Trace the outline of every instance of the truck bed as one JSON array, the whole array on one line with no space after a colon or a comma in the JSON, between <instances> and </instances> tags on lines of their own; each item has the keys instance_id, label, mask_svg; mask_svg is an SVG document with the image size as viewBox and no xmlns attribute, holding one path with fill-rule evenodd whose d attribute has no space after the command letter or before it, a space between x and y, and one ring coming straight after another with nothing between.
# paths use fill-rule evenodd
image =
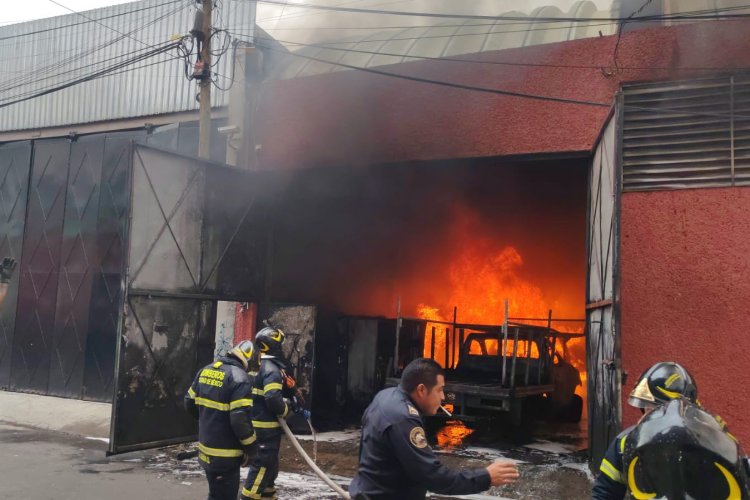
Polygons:
<instances>
[{"instance_id":1,"label":"truck bed","mask_svg":"<svg viewBox=\"0 0 750 500\"><path fill-rule=\"evenodd\" d=\"M513 390L502 386L500 382L479 382L474 380L464 379L452 379L446 381L445 392L460 393L475 396L486 397L496 399L505 399L513 397L525 397L554 392L554 385L540 385L518 386ZM390 377L386 379L386 387L397 386L400 382L399 378Z\"/></svg>"}]
</instances>

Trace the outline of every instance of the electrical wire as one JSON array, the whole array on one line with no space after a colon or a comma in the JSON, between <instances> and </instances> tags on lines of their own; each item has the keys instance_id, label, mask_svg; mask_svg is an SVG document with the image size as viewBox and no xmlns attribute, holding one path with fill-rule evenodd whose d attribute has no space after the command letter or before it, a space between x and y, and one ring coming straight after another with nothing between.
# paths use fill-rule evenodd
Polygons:
<instances>
[{"instance_id":1,"label":"electrical wire","mask_svg":"<svg viewBox=\"0 0 750 500\"><path fill-rule=\"evenodd\" d=\"M31 71L20 77L16 77L0 82L0 88L6 91L38 81L44 75L61 68L66 68L73 63L111 46L125 38L123 35L110 40L107 42L70 57L60 60L53 64ZM128 32L129 35L153 25L162 19L182 10L186 7L183 5L154 19L151 21ZM70 72L66 71L54 76L60 76ZM101 63L96 61L93 65ZM116 57L101 62L106 62ZM150 47L154 46L146 44ZM17 85L11 86L15 83Z\"/></svg>"},{"instance_id":2,"label":"electrical wire","mask_svg":"<svg viewBox=\"0 0 750 500\"><path fill-rule=\"evenodd\" d=\"M357 66L282 50L256 42L256 46L273 51L318 62L388 77L464 90L546 101L591 106L611 108L613 104L600 102L579 100L574 99L511 91L470 85L412 76L371 68ZM643 111L653 113L671 113L674 117L685 116L697 116L715 118L729 118L730 114L722 113L686 111L682 109L665 107L651 108L632 105L623 105L624 109L634 111ZM734 118L750 119L750 116L738 115L734 113Z\"/></svg>"},{"instance_id":3,"label":"electrical wire","mask_svg":"<svg viewBox=\"0 0 750 500\"><path fill-rule=\"evenodd\" d=\"M13 100L9 102L4 102L0 103L0 108L2 108L53 93L82 83L94 80L106 74L125 67L136 62L138 62L175 48L179 42L172 43L156 49L147 54L143 54L103 69L78 79L64 83L55 87L43 90L24 97Z\"/></svg>"},{"instance_id":4,"label":"electrical wire","mask_svg":"<svg viewBox=\"0 0 750 500\"><path fill-rule=\"evenodd\" d=\"M618 22L625 20L637 22L660 20L687 19L693 20L727 18L748 18L750 14L725 14L724 11L730 12L750 8L750 5L711 9L705 9L695 14L687 13L634 17L629 18L613 17L584 18L580 17L537 17L532 19L534 23L546 22L572 22L570 23L609 21ZM519 16L501 15L497 16L468 14L456 14L421 12L398 11L374 9L361 9L348 7L298 3L294 7L339 12L417 17L445 18L456 19L471 19L527 21L531 19L527 16ZM277 0L257 0L257 2L272 5L285 5L285 1Z\"/></svg>"},{"instance_id":5,"label":"electrical wire","mask_svg":"<svg viewBox=\"0 0 750 500\"><path fill-rule=\"evenodd\" d=\"M373 74L401 79L420 83L424 83L447 87L464 90L531 99L569 104L574 104L610 108L612 103L604 103L592 101L587 101L510 91L485 87L475 86L451 82L405 75L377 69L346 64L286 51L282 51L274 47L257 44L259 46L266 49L319 62L361 71Z\"/></svg>"},{"instance_id":6,"label":"electrical wire","mask_svg":"<svg viewBox=\"0 0 750 500\"><path fill-rule=\"evenodd\" d=\"M332 46L328 44L306 43L283 40L276 38L260 37L256 35L255 39L302 47L309 47L348 53L354 53L395 57L406 59L423 60L505 66L532 67L568 69L593 69L600 70L606 64L591 64L587 65L521 62L513 61L502 61L457 57L440 57L415 54L365 50ZM667 70L690 71L714 71L727 69L722 67L698 66L686 66L682 67L668 66L626 66L620 68L627 70Z\"/></svg>"},{"instance_id":7,"label":"electrical wire","mask_svg":"<svg viewBox=\"0 0 750 500\"><path fill-rule=\"evenodd\" d=\"M24 92L2 98L0 102L13 101L29 96L35 95L44 92L49 89L58 89L61 85L65 85L70 82L74 82L87 77L100 71L105 71L109 70L113 67L117 67L121 64L125 63L127 65L129 61L136 61L152 56L155 50L161 51L164 47L168 48L176 44L179 46L183 41L177 42L167 42L163 45L152 50L144 50L134 51L115 58L111 58L112 61L118 61L113 65L99 69L96 71L77 76L61 83L56 83L47 87L43 88L30 89ZM80 68L77 71L92 67L101 67L102 63L98 62ZM133 56L128 59L122 59L127 55Z\"/></svg>"},{"instance_id":8,"label":"electrical wire","mask_svg":"<svg viewBox=\"0 0 750 500\"><path fill-rule=\"evenodd\" d=\"M39 30L6 36L0 37L0 41L9 40L14 40L18 38L34 35L42 33L51 32L92 23L95 20L88 20L80 22ZM100 21L133 14L139 12L163 7L167 5L184 2L184 0L167 0L162 3L125 12L114 14L96 19ZM0 31L6 28L7 27L0 27Z\"/></svg>"},{"instance_id":9,"label":"electrical wire","mask_svg":"<svg viewBox=\"0 0 750 500\"><path fill-rule=\"evenodd\" d=\"M615 45L613 53L613 63L615 68L615 72L619 72L620 68L617 56L625 24L626 24L627 20L620 22ZM646 0L644 4L642 4L640 8L633 12L628 18L629 19L633 18L636 15L641 13L653 0Z\"/></svg>"}]
</instances>

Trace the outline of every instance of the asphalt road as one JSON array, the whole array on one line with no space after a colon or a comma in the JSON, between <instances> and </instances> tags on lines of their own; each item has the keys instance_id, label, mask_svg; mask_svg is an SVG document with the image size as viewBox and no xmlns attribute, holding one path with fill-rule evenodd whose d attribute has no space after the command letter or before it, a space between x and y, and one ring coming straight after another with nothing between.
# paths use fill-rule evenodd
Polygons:
<instances>
[{"instance_id":1,"label":"asphalt road","mask_svg":"<svg viewBox=\"0 0 750 500\"><path fill-rule=\"evenodd\" d=\"M100 500L105 498L111 500L147 500L156 499L205 500L207 493L206 480L200 476L177 477L170 471L162 471L151 466L158 451L138 452L110 457L105 456L106 443L100 441L70 436L66 434L38 430L0 422L0 500Z\"/></svg>"}]
</instances>

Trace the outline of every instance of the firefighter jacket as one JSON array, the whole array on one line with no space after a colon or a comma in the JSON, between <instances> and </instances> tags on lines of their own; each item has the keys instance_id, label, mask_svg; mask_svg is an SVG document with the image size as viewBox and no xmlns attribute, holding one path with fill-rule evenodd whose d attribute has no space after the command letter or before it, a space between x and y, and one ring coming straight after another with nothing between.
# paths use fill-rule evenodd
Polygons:
<instances>
[{"instance_id":1,"label":"firefighter jacket","mask_svg":"<svg viewBox=\"0 0 750 500\"><path fill-rule=\"evenodd\" d=\"M211 463L211 458L239 458L249 451L256 438L251 422L252 401L251 396L251 381L240 362L232 357L222 357L217 361L199 370L191 386L184 397L184 404L187 411L199 420L199 457L203 462Z\"/></svg>"},{"instance_id":2,"label":"firefighter jacket","mask_svg":"<svg viewBox=\"0 0 750 500\"><path fill-rule=\"evenodd\" d=\"M388 388L379 392L363 416L358 470L349 488L352 498L387 499L409 500L414 499L424 499L428 488L432 493L447 494L472 494L487 490L491 485L490 475L485 469L453 470L441 464L427 443L421 415L407 393L400 388Z\"/></svg>"},{"instance_id":3,"label":"firefighter jacket","mask_svg":"<svg viewBox=\"0 0 750 500\"><path fill-rule=\"evenodd\" d=\"M606 451L600 467L600 473L596 479L592 491L592 500L623 500L626 496L628 490L626 473L624 459L625 445L628 435L638 426L636 425L626 429L617 436L610 444ZM728 430L725 422L719 415L713 416L721 427L732 439L736 441L736 439Z\"/></svg>"},{"instance_id":4,"label":"firefighter jacket","mask_svg":"<svg viewBox=\"0 0 750 500\"><path fill-rule=\"evenodd\" d=\"M284 399L282 393L284 381L284 362L272 356L262 355L259 373L255 376L252 390L253 398L252 423L257 432L260 439L274 437L281 434L281 429L277 417L287 418L290 413L290 406Z\"/></svg>"},{"instance_id":5,"label":"firefighter jacket","mask_svg":"<svg viewBox=\"0 0 750 500\"><path fill-rule=\"evenodd\" d=\"M623 458L626 440L628 435L636 426L631 426L619 434L610 444L605 453L600 466L600 472L594 483L592 494L592 500L624 500L627 491L626 478L624 474L624 460Z\"/></svg>"}]
</instances>

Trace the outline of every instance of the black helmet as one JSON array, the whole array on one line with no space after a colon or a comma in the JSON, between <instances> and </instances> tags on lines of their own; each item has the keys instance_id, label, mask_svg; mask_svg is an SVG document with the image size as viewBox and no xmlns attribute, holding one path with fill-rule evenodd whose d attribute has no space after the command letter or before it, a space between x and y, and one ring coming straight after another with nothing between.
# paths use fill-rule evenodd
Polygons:
<instances>
[{"instance_id":1,"label":"black helmet","mask_svg":"<svg viewBox=\"0 0 750 500\"><path fill-rule=\"evenodd\" d=\"M249 371L252 365L256 364L256 350L251 340L243 340L229 351L228 355L236 358L243 364L245 371Z\"/></svg>"},{"instance_id":2,"label":"black helmet","mask_svg":"<svg viewBox=\"0 0 750 500\"><path fill-rule=\"evenodd\" d=\"M255 337L255 344L258 350L263 354L275 356L282 356L282 351L281 347L285 339L285 334L281 329L270 327L265 327L258 332Z\"/></svg>"},{"instance_id":3,"label":"black helmet","mask_svg":"<svg viewBox=\"0 0 750 500\"><path fill-rule=\"evenodd\" d=\"M684 367L674 362L658 362L643 373L638 380L628 399L630 405L639 408L649 408L661 405L679 397L684 397L697 404L697 387L692 377Z\"/></svg>"},{"instance_id":4,"label":"black helmet","mask_svg":"<svg viewBox=\"0 0 750 500\"><path fill-rule=\"evenodd\" d=\"M638 499L671 500L675 499L728 500L750 500L750 485L744 465L742 452L736 440L724 430L716 418L697 405L680 397L650 412L627 436L624 448L623 461L630 498Z\"/></svg>"}]
</instances>

